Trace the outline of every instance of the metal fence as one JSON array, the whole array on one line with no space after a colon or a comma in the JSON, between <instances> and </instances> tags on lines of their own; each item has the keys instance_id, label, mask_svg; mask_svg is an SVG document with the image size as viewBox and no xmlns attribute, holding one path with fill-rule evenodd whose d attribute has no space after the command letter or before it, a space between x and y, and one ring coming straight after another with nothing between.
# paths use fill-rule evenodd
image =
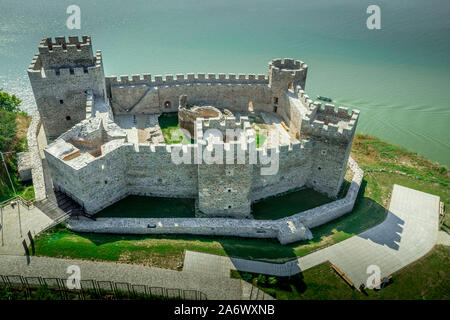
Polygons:
<instances>
[{"instance_id":1,"label":"metal fence","mask_svg":"<svg viewBox=\"0 0 450 320\"><path fill-rule=\"evenodd\" d=\"M54 278L30 277L24 277L20 275L0 275L0 288L5 288L12 291L16 290L23 291L27 298L33 298L37 289L44 287L48 288L62 300L90 300L133 299L170 300L207 300L206 295L202 292L195 290L175 289L160 287L153 287L145 285L139 285L123 282L84 280L80 280L80 289L69 289L66 285L66 279Z\"/></svg>"}]
</instances>

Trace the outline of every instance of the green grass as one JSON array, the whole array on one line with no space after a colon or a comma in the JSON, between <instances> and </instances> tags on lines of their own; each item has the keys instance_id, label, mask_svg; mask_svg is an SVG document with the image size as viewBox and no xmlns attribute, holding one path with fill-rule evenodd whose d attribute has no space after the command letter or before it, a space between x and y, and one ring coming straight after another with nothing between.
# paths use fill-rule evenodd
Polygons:
<instances>
[{"instance_id":1,"label":"green grass","mask_svg":"<svg viewBox=\"0 0 450 320\"><path fill-rule=\"evenodd\" d=\"M422 258L402 269L392 275L392 283L378 291L372 290L366 290L367 295L353 289L339 277L328 262L319 265L291 277L278 277L235 271L231 271L231 277L240 278L256 286L277 299L284 300L292 300L296 299L303 300L342 300L353 299L357 300L378 299L398 300L415 299L431 299L446 300L450 299L450 264L450 247L436 246L432 251Z\"/></svg>"},{"instance_id":2,"label":"green grass","mask_svg":"<svg viewBox=\"0 0 450 320\"><path fill-rule=\"evenodd\" d=\"M268 198L257 202L252 205L252 213L255 219L266 220L264 219L274 220L289 216L330 202L333 200L324 195L311 189L307 188L308 189L303 189Z\"/></svg>"},{"instance_id":3,"label":"green grass","mask_svg":"<svg viewBox=\"0 0 450 320\"><path fill-rule=\"evenodd\" d=\"M188 144L192 143L192 138L190 142L183 134L180 128L178 121L178 113L163 113L158 119L159 125L161 129L164 139L165 144L176 144L180 143L184 144Z\"/></svg>"},{"instance_id":4,"label":"green grass","mask_svg":"<svg viewBox=\"0 0 450 320\"><path fill-rule=\"evenodd\" d=\"M275 239L245 239L226 237L210 237L175 235L148 236L93 234L75 234L64 228L40 235L36 240L36 254L45 256L78 258L136 263L175 269L183 260L184 249L221 255L225 255L276 263L282 263L318 250L346 239L380 223L385 219L390 197L394 183L429 193L438 195L448 208L450 193L450 189L440 183L386 171L384 172L366 172L355 206L352 212L326 224L312 229L313 239L283 246ZM316 201L318 205L322 201L317 195L309 196L307 190L302 190L306 194L295 196L287 194L285 200L281 201L271 198L263 202L255 203L254 208L255 217L260 219L280 217L307 208ZM417 170L422 176L431 171L428 177L436 176L438 181L449 182L448 171L441 172L440 166L402 150L402 156L384 159L384 166L394 165L401 158L403 162L419 166ZM382 147L385 142L376 144L381 151L366 153L366 141L372 147L372 140L363 135L356 135L352 155L359 164L369 169L378 163L373 160L380 156L378 152L386 152L397 147Z\"/></svg>"},{"instance_id":5,"label":"green grass","mask_svg":"<svg viewBox=\"0 0 450 320\"><path fill-rule=\"evenodd\" d=\"M361 195L356 205L356 210L350 214L325 225L312 229L314 237L311 241L305 241L283 246L275 239L246 239L227 237L208 237L181 235L168 235L154 236L142 235L76 234L64 228L57 228L37 237L35 242L36 254L46 256L129 262L175 269L183 261L184 249L214 254L231 256L277 263L282 263L348 238L357 233L373 226L383 221L386 213L385 209Z\"/></svg>"},{"instance_id":6,"label":"green grass","mask_svg":"<svg viewBox=\"0 0 450 320\"><path fill-rule=\"evenodd\" d=\"M109 217L119 217L142 218L160 218L167 217L165 218L191 217L195 217L195 203L194 199L172 198L161 198L138 196L129 196L125 198L97 213L96 217L102 218Z\"/></svg>"}]
</instances>

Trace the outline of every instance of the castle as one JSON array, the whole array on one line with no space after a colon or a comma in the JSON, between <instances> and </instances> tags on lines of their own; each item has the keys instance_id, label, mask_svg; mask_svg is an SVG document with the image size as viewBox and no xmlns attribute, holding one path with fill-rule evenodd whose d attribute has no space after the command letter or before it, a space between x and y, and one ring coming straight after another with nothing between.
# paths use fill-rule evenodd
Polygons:
<instances>
[{"instance_id":1,"label":"castle","mask_svg":"<svg viewBox=\"0 0 450 320\"><path fill-rule=\"evenodd\" d=\"M93 52L90 36L76 37L43 38L28 70L29 77L44 130L50 143L44 150L55 189L63 191L81 205L86 212L93 214L128 195L195 198L200 216L238 218L251 217L251 205L254 201L302 187L310 187L333 198L337 196L341 188L359 115L359 111L313 102L304 91L308 67L302 61L290 59L276 59L269 62L267 75L199 74L156 75L104 76L101 51ZM193 135L194 143L166 144L158 119L161 114L178 114L179 126ZM271 164L249 161L255 141L254 128L262 128L277 138L275 143L266 138L267 142L255 148L256 158L277 159L277 170L266 175L262 171ZM205 135L211 128L224 133L229 129L238 129L244 132L243 139L211 139ZM214 163L201 162L200 156L205 154L208 145L235 151L229 159L225 154L216 155ZM242 151L242 161L237 160L238 150ZM187 161L173 161L181 157Z\"/></svg>"}]
</instances>

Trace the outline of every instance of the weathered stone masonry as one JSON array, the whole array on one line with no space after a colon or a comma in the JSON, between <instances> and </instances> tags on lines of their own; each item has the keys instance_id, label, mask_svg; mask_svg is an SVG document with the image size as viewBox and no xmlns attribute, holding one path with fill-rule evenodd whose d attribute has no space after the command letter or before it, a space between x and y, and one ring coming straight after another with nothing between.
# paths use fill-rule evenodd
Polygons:
<instances>
[{"instance_id":1,"label":"weathered stone masonry","mask_svg":"<svg viewBox=\"0 0 450 320\"><path fill-rule=\"evenodd\" d=\"M46 134L53 142L44 150L55 188L62 190L83 206L87 212L94 213L130 194L172 197L198 198L198 209L208 216L251 217L251 202L304 186L311 187L334 198L341 188L360 111L349 111L345 108L313 102L304 91L308 66L300 60L276 59L269 62L268 75L200 74L153 76L149 74L128 76L104 76L101 52L92 53L91 37L84 36L81 40L76 37L48 39L44 38L28 70L38 108ZM249 129L249 121L245 114L267 115L280 120L289 139L275 146L266 145L257 149L257 153L278 155L280 169L273 175L261 175L262 164L208 164L195 162L175 164L171 153L183 150L194 159L205 146L201 136L206 129L236 127ZM156 115L166 112L177 112L188 103L203 108L216 108L221 116L198 117L185 122L195 123L188 129L196 132L196 143L188 145L167 145L139 141L137 128L121 126L117 118L141 115ZM248 148L247 143L240 144L224 141L223 148ZM180 113L181 123L191 115ZM299 221L293 221L294 225L286 224L292 230ZM232 117L235 112L239 118Z\"/></svg>"}]
</instances>

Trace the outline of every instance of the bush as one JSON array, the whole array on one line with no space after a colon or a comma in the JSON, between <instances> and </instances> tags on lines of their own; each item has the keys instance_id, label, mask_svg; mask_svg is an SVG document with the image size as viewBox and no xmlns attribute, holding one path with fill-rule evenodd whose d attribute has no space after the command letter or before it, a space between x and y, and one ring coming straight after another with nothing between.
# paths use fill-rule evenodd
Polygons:
<instances>
[{"instance_id":1,"label":"bush","mask_svg":"<svg viewBox=\"0 0 450 320\"><path fill-rule=\"evenodd\" d=\"M259 274L256 280L258 284L263 285L266 283L267 279L265 275L260 274L260 276Z\"/></svg>"},{"instance_id":2,"label":"bush","mask_svg":"<svg viewBox=\"0 0 450 320\"><path fill-rule=\"evenodd\" d=\"M54 293L55 292L51 290L46 286L40 286L36 291L33 296L33 299L36 300L59 300L61 299L59 295Z\"/></svg>"},{"instance_id":3,"label":"bush","mask_svg":"<svg viewBox=\"0 0 450 320\"><path fill-rule=\"evenodd\" d=\"M17 128L15 120L16 116L14 113L3 110L0 110L0 150L3 151L7 149L13 140L16 135L17 131Z\"/></svg>"},{"instance_id":4,"label":"bush","mask_svg":"<svg viewBox=\"0 0 450 320\"><path fill-rule=\"evenodd\" d=\"M251 282L252 278L253 278L252 274L244 272L244 273L241 274L242 279L247 282Z\"/></svg>"},{"instance_id":5,"label":"bush","mask_svg":"<svg viewBox=\"0 0 450 320\"><path fill-rule=\"evenodd\" d=\"M10 112L18 112L19 110L18 106L20 105L21 101L21 100L14 95L9 95L8 93L4 92L0 88L0 110L4 110Z\"/></svg>"},{"instance_id":6,"label":"bush","mask_svg":"<svg viewBox=\"0 0 450 320\"><path fill-rule=\"evenodd\" d=\"M278 281L279 280L275 277L269 277L267 283L272 286L273 286L277 285Z\"/></svg>"}]
</instances>

